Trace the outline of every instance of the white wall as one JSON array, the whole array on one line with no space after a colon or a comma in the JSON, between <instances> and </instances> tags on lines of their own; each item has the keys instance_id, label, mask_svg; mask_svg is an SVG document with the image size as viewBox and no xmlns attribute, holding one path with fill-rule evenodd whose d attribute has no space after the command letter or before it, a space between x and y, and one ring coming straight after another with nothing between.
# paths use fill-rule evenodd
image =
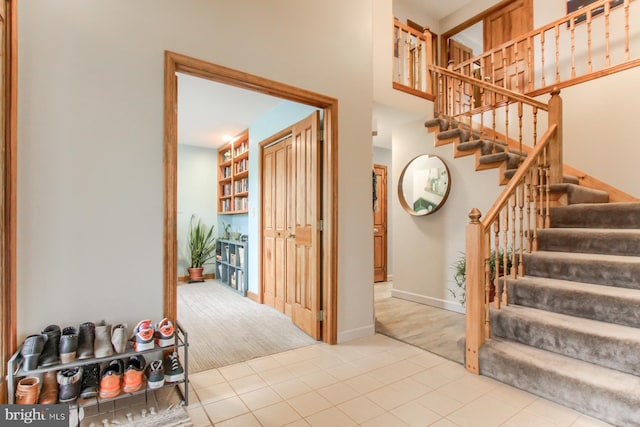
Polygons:
<instances>
[{"instance_id":1,"label":"white wall","mask_svg":"<svg viewBox=\"0 0 640 427\"><path fill-rule=\"evenodd\" d=\"M102 319L134 323L143 318L159 319L163 311L163 92L164 50L171 50L337 98L339 102L338 279L338 328L340 340L373 333L372 250L370 205L372 65L372 0L305 2L286 0L233 2L221 0L56 1L34 0L21 3L18 12L19 63L18 136L18 338L39 331L49 323L70 324Z\"/></svg>"},{"instance_id":2,"label":"white wall","mask_svg":"<svg viewBox=\"0 0 640 427\"><path fill-rule=\"evenodd\" d=\"M393 134L393 184L396 188L399 178L406 164L415 157L422 154L432 154L441 157L449 169L451 186L449 195L444 205L433 214L419 217L409 215L401 206L397 197L393 197L393 213L394 235L393 245L394 263L393 296L452 310L463 311L462 307L451 295L447 289L454 286L453 273L450 267L465 249L465 227L469 221L467 213L476 206L484 215L502 190L498 183L498 169L475 172L474 167L474 157L470 156L453 159L453 148L451 144L439 147L434 146L434 135L426 131L423 119L397 129Z\"/></svg>"},{"instance_id":3,"label":"white wall","mask_svg":"<svg viewBox=\"0 0 640 427\"><path fill-rule=\"evenodd\" d=\"M178 203L177 216L178 258L178 276L184 276L188 274L186 269L190 267L190 253L188 249L188 235L191 216L195 215L194 223L199 219L208 228L214 225L214 235L218 236L220 231L217 225L217 188L218 176L217 172L218 156L218 151L214 149L180 144L178 148L177 203ZM205 265L205 274L216 272L212 259L209 264Z\"/></svg>"}]
</instances>

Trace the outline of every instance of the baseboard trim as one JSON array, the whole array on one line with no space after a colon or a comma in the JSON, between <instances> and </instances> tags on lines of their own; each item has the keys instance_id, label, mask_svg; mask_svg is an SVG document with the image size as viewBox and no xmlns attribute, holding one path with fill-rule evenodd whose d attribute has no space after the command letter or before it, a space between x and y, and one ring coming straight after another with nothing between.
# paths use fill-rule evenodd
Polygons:
<instances>
[{"instance_id":1,"label":"baseboard trim","mask_svg":"<svg viewBox=\"0 0 640 427\"><path fill-rule=\"evenodd\" d=\"M338 332L338 338L337 340L338 344L346 342L353 340L367 337L375 335L375 324L371 324L366 326L345 331Z\"/></svg>"},{"instance_id":2,"label":"baseboard trim","mask_svg":"<svg viewBox=\"0 0 640 427\"><path fill-rule=\"evenodd\" d=\"M251 291L247 291L247 297L251 300L257 303L260 303L260 300L259 295Z\"/></svg>"},{"instance_id":3,"label":"baseboard trim","mask_svg":"<svg viewBox=\"0 0 640 427\"><path fill-rule=\"evenodd\" d=\"M406 291L396 289L392 289L392 297L394 297L422 304L444 309L464 314L466 313L465 307L461 304L457 302L430 297Z\"/></svg>"},{"instance_id":4,"label":"baseboard trim","mask_svg":"<svg viewBox=\"0 0 640 427\"><path fill-rule=\"evenodd\" d=\"M211 280L215 279L215 274L213 273L209 273L211 274L204 274L203 276L205 280L211 279ZM179 276L178 278L178 282L188 282L189 278L189 276L187 275L185 276Z\"/></svg>"}]
</instances>

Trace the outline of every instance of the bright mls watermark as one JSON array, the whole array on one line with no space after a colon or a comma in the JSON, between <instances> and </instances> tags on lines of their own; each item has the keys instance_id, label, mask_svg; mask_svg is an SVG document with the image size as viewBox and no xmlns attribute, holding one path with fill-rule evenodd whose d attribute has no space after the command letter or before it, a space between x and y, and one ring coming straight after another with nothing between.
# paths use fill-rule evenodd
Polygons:
<instances>
[{"instance_id":1,"label":"bright mls watermark","mask_svg":"<svg viewBox=\"0 0 640 427\"><path fill-rule=\"evenodd\" d=\"M26 426L49 427L69 427L69 405L59 404L61 405L0 405L0 425L5 426Z\"/></svg>"}]
</instances>

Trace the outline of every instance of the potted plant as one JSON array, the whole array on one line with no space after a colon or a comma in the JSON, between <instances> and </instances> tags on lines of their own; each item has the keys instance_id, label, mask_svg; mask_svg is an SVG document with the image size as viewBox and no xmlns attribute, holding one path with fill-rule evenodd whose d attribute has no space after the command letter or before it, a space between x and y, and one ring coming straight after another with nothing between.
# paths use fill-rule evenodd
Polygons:
<instances>
[{"instance_id":1,"label":"potted plant","mask_svg":"<svg viewBox=\"0 0 640 427\"><path fill-rule=\"evenodd\" d=\"M216 239L213 233L214 229L214 225L207 229L200 219L194 224L195 215L192 215L190 220L189 229L188 244L190 255L190 266L188 270L190 282L200 282L204 281L203 270L206 263L211 259L215 257L216 243Z\"/></svg>"},{"instance_id":2,"label":"potted plant","mask_svg":"<svg viewBox=\"0 0 640 427\"><path fill-rule=\"evenodd\" d=\"M466 304L466 254L461 251L461 255L451 266L454 272L454 280L456 284L456 289L449 288L449 291L453 297L457 299L463 306ZM504 273L503 270L503 262L504 252L500 250L497 257L495 250L492 250L489 260L489 265L491 273L490 281L491 280L489 300L491 303L495 296L495 279ZM511 253L509 250L507 253L507 273L509 273L512 266ZM496 276L496 261L497 259L498 273Z\"/></svg>"}]
</instances>

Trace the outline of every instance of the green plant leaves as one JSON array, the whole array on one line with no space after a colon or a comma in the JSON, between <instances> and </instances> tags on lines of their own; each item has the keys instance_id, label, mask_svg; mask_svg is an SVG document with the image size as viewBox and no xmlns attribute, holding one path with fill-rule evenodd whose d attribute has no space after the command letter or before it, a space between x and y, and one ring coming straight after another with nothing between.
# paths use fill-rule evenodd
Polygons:
<instances>
[{"instance_id":1,"label":"green plant leaves","mask_svg":"<svg viewBox=\"0 0 640 427\"><path fill-rule=\"evenodd\" d=\"M213 233L214 229L214 225L207 229L200 219L194 224L195 215L192 215L190 220L189 229L189 236L188 243L191 261L190 266L192 268L197 268L202 267L211 259L215 257L216 239Z\"/></svg>"}]
</instances>

